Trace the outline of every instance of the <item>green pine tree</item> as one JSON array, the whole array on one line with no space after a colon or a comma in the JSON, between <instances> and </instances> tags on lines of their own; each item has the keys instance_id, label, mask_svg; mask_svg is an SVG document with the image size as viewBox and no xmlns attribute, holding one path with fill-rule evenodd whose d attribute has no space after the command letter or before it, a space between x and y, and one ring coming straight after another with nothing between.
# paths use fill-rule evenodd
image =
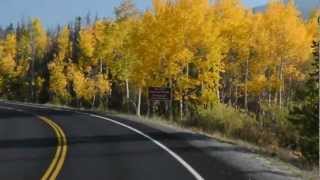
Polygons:
<instances>
[{"instance_id":1,"label":"green pine tree","mask_svg":"<svg viewBox=\"0 0 320 180\"><path fill-rule=\"evenodd\" d=\"M299 143L302 152L305 158L310 162L317 163L319 159L319 43L315 42L313 43L314 53L314 61L312 65L312 70L311 70L309 79L306 83L306 89L304 93L304 101L300 107L295 107L291 114L291 118L290 119L294 125L296 125L298 131L300 135Z\"/></svg>"}]
</instances>

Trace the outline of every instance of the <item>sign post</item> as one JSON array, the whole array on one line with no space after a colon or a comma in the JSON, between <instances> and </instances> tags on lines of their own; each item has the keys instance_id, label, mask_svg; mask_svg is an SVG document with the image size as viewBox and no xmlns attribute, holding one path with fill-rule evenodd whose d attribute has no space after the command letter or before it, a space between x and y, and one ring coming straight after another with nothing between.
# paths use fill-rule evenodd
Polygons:
<instances>
[{"instance_id":1,"label":"sign post","mask_svg":"<svg viewBox=\"0 0 320 180\"><path fill-rule=\"evenodd\" d=\"M169 101L171 98L171 89L169 88L154 87L150 87L148 90L149 98L151 101Z\"/></svg>"},{"instance_id":2,"label":"sign post","mask_svg":"<svg viewBox=\"0 0 320 180\"><path fill-rule=\"evenodd\" d=\"M148 91L149 99L149 106L151 101L152 113L153 114L155 113L154 104L160 101L165 101L166 103L171 100L171 90L170 88L154 87L149 87ZM150 109L149 107L148 110L148 116L150 111Z\"/></svg>"}]
</instances>

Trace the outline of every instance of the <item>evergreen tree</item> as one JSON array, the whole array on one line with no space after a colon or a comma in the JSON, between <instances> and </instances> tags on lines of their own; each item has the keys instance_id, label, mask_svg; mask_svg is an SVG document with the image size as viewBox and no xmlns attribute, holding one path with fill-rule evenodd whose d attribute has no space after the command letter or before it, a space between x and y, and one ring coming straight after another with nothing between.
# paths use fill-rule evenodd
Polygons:
<instances>
[{"instance_id":1,"label":"evergreen tree","mask_svg":"<svg viewBox=\"0 0 320 180\"><path fill-rule=\"evenodd\" d=\"M295 107L291 114L291 121L295 124L300 135L299 143L302 152L305 158L309 161L316 163L319 159L319 74L319 63L320 65L319 56L319 42L314 41L313 43L314 53L313 51L314 57L314 61L312 65L312 69L310 73L310 76L306 84L306 88L304 94L304 101L300 107Z\"/></svg>"}]
</instances>

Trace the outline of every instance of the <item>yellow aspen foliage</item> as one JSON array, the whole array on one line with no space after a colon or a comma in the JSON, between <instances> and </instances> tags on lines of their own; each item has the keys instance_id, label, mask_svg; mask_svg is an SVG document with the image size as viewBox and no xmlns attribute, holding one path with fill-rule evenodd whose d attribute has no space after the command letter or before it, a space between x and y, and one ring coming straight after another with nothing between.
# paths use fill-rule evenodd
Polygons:
<instances>
[{"instance_id":1,"label":"yellow aspen foliage","mask_svg":"<svg viewBox=\"0 0 320 180\"><path fill-rule=\"evenodd\" d=\"M101 74L98 74L95 78L95 85L94 85L96 89L96 94L100 96L108 95L111 91L111 84L106 76Z\"/></svg>"},{"instance_id":2,"label":"yellow aspen foliage","mask_svg":"<svg viewBox=\"0 0 320 180\"><path fill-rule=\"evenodd\" d=\"M69 62L69 57L71 53L70 32L68 28L64 27L59 33L57 39L57 43L58 51L54 57L53 61L52 62L48 64L48 69L50 74L49 83L49 92L52 93L54 99L64 101L69 97L69 93L67 90L68 83L72 81L72 78L68 79L68 73L70 77L71 75L72 77L72 71L66 71L68 67L72 68L71 64Z\"/></svg>"},{"instance_id":3,"label":"yellow aspen foliage","mask_svg":"<svg viewBox=\"0 0 320 180\"><path fill-rule=\"evenodd\" d=\"M258 74L254 76L253 77L248 84L248 89L251 91L249 91L252 95L259 96L265 89L266 91L267 81L266 77L262 74Z\"/></svg>"},{"instance_id":4,"label":"yellow aspen foliage","mask_svg":"<svg viewBox=\"0 0 320 180\"><path fill-rule=\"evenodd\" d=\"M18 40L16 45L17 57L16 61L17 65L16 70L16 75L21 79L27 78L26 77L30 68L31 64L32 51L30 37L30 32L28 32L25 30L26 31L19 35L19 40Z\"/></svg>"},{"instance_id":5,"label":"yellow aspen foliage","mask_svg":"<svg viewBox=\"0 0 320 180\"><path fill-rule=\"evenodd\" d=\"M316 9L311 15L307 23L307 27L309 35L310 35L311 39L319 42L320 40L320 32L319 28L318 19L320 16L320 9Z\"/></svg>"},{"instance_id":6,"label":"yellow aspen foliage","mask_svg":"<svg viewBox=\"0 0 320 180\"><path fill-rule=\"evenodd\" d=\"M219 79L219 74L221 70L221 48L222 40L218 38L218 30L214 28L214 17L210 15L210 7L208 1L204 0L196 1L185 0L177 1L167 1L155 0L153 12L149 12L145 13L136 35L137 44L134 48L141 62L137 64L135 72L138 76L135 75L136 79L140 80L140 86L168 86L168 80L172 81L172 86L177 100L186 99L197 99L196 92L201 83L206 85L201 88L202 91L206 88L211 89L212 95L217 96L217 92Z\"/></svg>"},{"instance_id":7,"label":"yellow aspen foliage","mask_svg":"<svg viewBox=\"0 0 320 180\"><path fill-rule=\"evenodd\" d=\"M81 63L85 66L88 65L96 65L97 63L94 59L93 57L95 49L95 38L93 32L94 31L90 28L85 28L87 29L82 29L80 32L80 39L79 41L82 57Z\"/></svg>"},{"instance_id":8,"label":"yellow aspen foliage","mask_svg":"<svg viewBox=\"0 0 320 180\"><path fill-rule=\"evenodd\" d=\"M268 46L269 50L265 55L268 59L270 65L273 66L273 73L278 74L278 78L281 82L280 81L279 91L283 91L285 80L289 78L294 78L289 76L294 68L298 73L302 71L303 64L306 63L311 52L310 44L311 40L306 27L298 11L292 2L289 2L287 5L279 2L273 2L269 4L269 5L264 15L264 19L265 27L268 33Z\"/></svg>"},{"instance_id":9,"label":"yellow aspen foliage","mask_svg":"<svg viewBox=\"0 0 320 180\"><path fill-rule=\"evenodd\" d=\"M14 72L15 66L16 64L13 57L9 53L9 55L4 56L6 57L1 58L0 63L0 74L3 75L12 75Z\"/></svg>"},{"instance_id":10,"label":"yellow aspen foliage","mask_svg":"<svg viewBox=\"0 0 320 180\"><path fill-rule=\"evenodd\" d=\"M48 41L48 37L44 28L43 27L41 22L40 19L37 18L32 20L31 40L32 45L35 50L35 55L38 57L42 58L44 55L44 53L47 49Z\"/></svg>"},{"instance_id":11,"label":"yellow aspen foliage","mask_svg":"<svg viewBox=\"0 0 320 180\"><path fill-rule=\"evenodd\" d=\"M50 64L49 64L48 68L50 72L49 89L49 91L55 95L56 96L61 98L65 98L66 97L68 93L66 88L68 83L67 78L64 73L64 66L60 64L56 63L52 63ZM60 58L55 58L58 59Z\"/></svg>"},{"instance_id":12,"label":"yellow aspen foliage","mask_svg":"<svg viewBox=\"0 0 320 180\"><path fill-rule=\"evenodd\" d=\"M223 83L223 90L229 91L229 96L238 96L241 88L244 95L247 91L245 90L246 78L248 81L247 72L250 59L251 45L251 37L252 33L250 32L252 29L251 22L252 24L252 16L241 4L239 0L218 0L212 10L214 15L215 13L217 19L215 24L220 28L220 35L223 40L223 47L222 51L225 56L223 57L224 71L222 75Z\"/></svg>"},{"instance_id":13,"label":"yellow aspen foliage","mask_svg":"<svg viewBox=\"0 0 320 180\"><path fill-rule=\"evenodd\" d=\"M107 40L102 45L102 50L104 47L105 56L104 58L110 60L105 61L110 70L110 72L114 78L118 80L123 81L129 80L129 77L132 70L132 65L136 59L132 51L132 45L131 34L136 24L135 19L127 18L110 25L108 25L107 29L104 35Z\"/></svg>"},{"instance_id":14,"label":"yellow aspen foliage","mask_svg":"<svg viewBox=\"0 0 320 180\"><path fill-rule=\"evenodd\" d=\"M10 55L15 56L17 52L16 51L16 46L17 42L16 37L15 35L10 33L10 34L7 35L6 39L3 44L4 47L3 48L4 54L12 54Z\"/></svg>"},{"instance_id":15,"label":"yellow aspen foliage","mask_svg":"<svg viewBox=\"0 0 320 180\"><path fill-rule=\"evenodd\" d=\"M285 105L294 100L294 95L308 77L311 57L311 41L320 38L317 22L320 10L314 11L309 19L304 19L291 0L287 2L276 0L270 2L266 10L262 12L256 12L242 5L240 0L152 0L153 4L152 8L142 13L138 12L131 1L126 1L116 9L117 18L97 20L91 23L89 18L86 26L82 26L81 18L77 18L74 26L70 25L47 32L39 19L33 19L27 24L18 24L13 31L9 29L1 32L0 45L0 85L3 93L13 97L18 96L22 100L35 100L45 93L47 97L72 104L74 97L80 105L106 107L114 103L113 96L118 93L122 95L120 104L130 110L135 107L139 115L141 106L148 103L148 113L154 105L169 111L172 118L179 100L180 117L192 106L211 107L215 103L220 101L241 108L250 109L249 105L254 102ZM166 104L151 103L146 97L148 87L169 87L173 98ZM111 94L111 90L117 93Z\"/></svg>"},{"instance_id":16,"label":"yellow aspen foliage","mask_svg":"<svg viewBox=\"0 0 320 180\"><path fill-rule=\"evenodd\" d=\"M16 61L15 62L16 52L16 36L13 34L8 34L6 38L2 43L0 41L0 75L15 75Z\"/></svg>"},{"instance_id":17,"label":"yellow aspen foliage","mask_svg":"<svg viewBox=\"0 0 320 180\"><path fill-rule=\"evenodd\" d=\"M85 78L83 83L84 89L82 89L82 94L83 92L82 98L86 101L90 102L93 98L94 99L97 93L97 89L95 85L96 84L94 79Z\"/></svg>"},{"instance_id":18,"label":"yellow aspen foliage","mask_svg":"<svg viewBox=\"0 0 320 180\"><path fill-rule=\"evenodd\" d=\"M58 38L57 36L58 56L58 60L64 60L69 55L71 55L72 48L70 40L70 31L66 25L59 33Z\"/></svg>"},{"instance_id":19,"label":"yellow aspen foliage","mask_svg":"<svg viewBox=\"0 0 320 180\"><path fill-rule=\"evenodd\" d=\"M161 13L161 11L163 11L166 7L167 2L168 4L168 0L152 0L153 4L152 2L153 6L153 11L156 13Z\"/></svg>"},{"instance_id":20,"label":"yellow aspen foliage","mask_svg":"<svg viewBox=\"0 0 320 180\"><path fill-rule=\"evenodd\" d=\"M80 99L84 98L88 99L88 97L86 97L87 93L87 84L86 86L87 81L83 73L80 72L82 71L76 70L72 73L73 78L72 76L73 84L73 90L76 94L77 98Z\"/></svg>"},{"instance_id":21,"label":"yellow aspen foliage","mask_svg":"<svg viewBox=\"0 0 320 180\"><path fill-rule=\"evenodd\" d=\"M104 60L106 57L104 52L105 50L104 44L105 40L105 31L107 27L107 23L103 22L105 21L98 20L93 26L93 32L95 43L95 47L94 56L97 60L98 61L102 61L99 63L105 62L105 60Z\"/></svg>"},{"instance_id":22,"label":"yellow aspen foliage","mask_svg":"<svg viewBox=\"0 0 320 180\"><path fill-rule=\"evenodd\" d=\"M152 75L152 69L153 65L151 64L156 61L152 58L154 54L153 54L155 50L152 43L157 41L152 41L153 35L157 32L151 33L155 28L156 27L152 25L154 20L153 19L153 15L149 12L147 12L144 16L141 22L137 25L133 35L132 36L132 43L131 47L138 58L139 56L139 61L134 62L131 77L130 77L134 83L138 88L142 88L147 86L147 82Z\"/></svg>"}]
</instances>

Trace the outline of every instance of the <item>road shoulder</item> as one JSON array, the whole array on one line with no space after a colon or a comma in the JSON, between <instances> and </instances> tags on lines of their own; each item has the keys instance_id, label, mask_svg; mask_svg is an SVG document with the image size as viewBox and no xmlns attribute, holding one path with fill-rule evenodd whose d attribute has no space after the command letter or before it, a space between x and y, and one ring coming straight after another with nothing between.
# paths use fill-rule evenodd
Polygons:
<instances>
[{"instance_id":1,"label":"road shoulder","mask_svg":"<svg viewBox=\"0 0 320 180\"><path fill-rule=\"evenodd\" d=\"M183 133L191 134L194 138L185 139L188 143L197 148L198 148L211 157L221 159L229 165L239 170L247 176L253 179L263 180L267 180L271 179L276 180L282 180L293 179L291 180L305 179L301 170L290 164L284 162L274 157L269 157L247 147L236 144L211 137L207 134L193 131L193 130L184 128L172 123L159 120L151 120L144 117L140 118L136 116L130 115L111 113L107 113L106 116L113 118L117 117L120 118L137 123L141 123L152 128L157 129L161 131L170 134L174 134Z\"/></svg>"}]
</instances>

